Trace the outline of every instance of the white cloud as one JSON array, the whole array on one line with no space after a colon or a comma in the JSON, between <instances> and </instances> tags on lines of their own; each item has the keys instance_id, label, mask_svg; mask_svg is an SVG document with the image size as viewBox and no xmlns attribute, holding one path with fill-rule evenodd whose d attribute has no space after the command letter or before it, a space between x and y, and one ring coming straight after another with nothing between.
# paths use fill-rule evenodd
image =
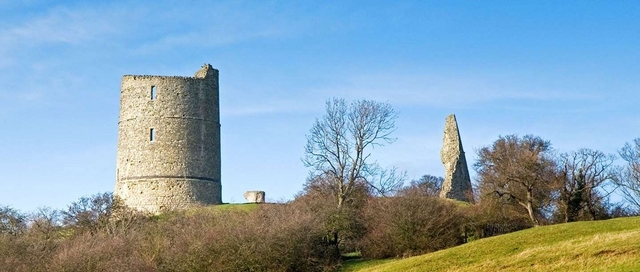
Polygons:
<instances>
[{"instance_id":1,"label":"white cloud","mask_svg":"<svg viewBox=\"0 0 640 272\"><path fill-rule=\"evenodd\" d=\"M146 43L133 50L134 53L141 54L158 53L156 52L168 51L177 47L206 47L217 46L235 43L252 39L270 37L278 35L278 32L266 29L262 30L240 30L236 31L231 29L225 29L214 26L195 31L164 36Z\"/></svg>"},{"instance_id":2,"label":"white cloud","mask_svg":"<svg viewBox=\"0 0 640 272\"><path fill-rule=\"evenodd\" d=\"M594 100L600 96L593 94L572 92L563 90L549 89L542 87L529 88L513 82L520 79L496 76L476 75L452 75L431 73L413 74L406 74L389 73L382 75L362 75L349 78L349 86L331 92L348 94L354 98L367 98L388 101L399 104L443 106L449 106L453 103L462 106L499 100L537 100L541 101L562 100Z\"/></svg>"},{"instance_id":3,"label":"white cloud","mask_svg":"<svg viewBox=\"0 0 640 272\"><path fill-rule=\"evenodd\" d=\"M290 113L310 112L316 109L311 105L302 101L298 101L283 99L278 100L274 98L264 101L244 101L241 105L237 104L227 104L221 107L221 117L243 117L247 116L267 114Z\"/></svg>"},{"instance_id":4,"label":"white cloud","mask_svg":"<svg viewBox=\"0 0 640 272\"><path fill-rule=\"evenodd\" d=\"M5 29L0 32L0 44L15 49L19 46L35 46L60 43L74 45L92 40L105 38L105 36L117 33L122 17L117 10L103 10L83 8L73 9L59 7L52 9L42 17L26 18L20 22L16 22L14 26Z\"/></svg>"},{"instance_id":5,"label":"white cloud","mask_svg":"<svg viewBox=\"0 0 640 272\"><path fill-rule=\"evenodd\" d=\"M42 91L29 91L31 92L26 92L18 94L17 97L19 100L28 101L35 101L40 100L43 96L44 95Z\"/></svg>"},{"instance_id":6,"label":"white cloud","mask_svg":"<svg viewBox=\"0 0 640 272\"><path fill-rule=\"evenodd\" d=\"M231 44L250 40L283 37L300 33L319 23L313 16L302 17L291 10L259 2L244 3L236 2L220 2L204 6L194 6L175 9L157 9L153 11L153 18L161 18L181 27L179 31L173 32L170 25L158 25L165 30L163 34L148 40L134 50L137 53L151 53L173 49L177 47L212 47ZM250 9L246 5L251 5ZM185 33L184 29L189 29Z\"/></svg>"},{"instance_id":7,"label":"white cloud","mask_svg":"<svg viewBox=\"0 0 640 272\"><path fill-rule=\"evenodd\" d=\"M436 108L455 108L486 107L490 103L499 103L501 109L522 110L540 110L539 102L566 102L585 101L591 103L601 98L601 94L580 90L583 92L560 90L542 85L526 84L526 79L504 76L472 75L425 72L419 73L403 73L399 71L394 73L355 75L345 75L340 70L328 77L334 81L328 83L332 88L313 88L296 90L295 94L276 84L269 85L253 86L248 89L262 88L276 91L266 92L230 91L232 98L228 101L223 101L227 110L222 115L233 116L283 112L306 112L322 110L323 101L332 97L344 98L348 100L369 99L380 101L387 101L397 107L410 106L426 106ZM590 107L572 107L564 109L576 113L594 110Z\"/></svg>"}]
</instances>

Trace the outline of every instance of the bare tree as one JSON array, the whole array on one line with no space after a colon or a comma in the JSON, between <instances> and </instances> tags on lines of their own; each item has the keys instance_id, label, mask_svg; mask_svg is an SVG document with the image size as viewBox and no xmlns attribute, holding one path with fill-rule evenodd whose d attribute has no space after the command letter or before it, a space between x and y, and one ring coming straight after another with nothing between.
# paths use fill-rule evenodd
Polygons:
<instances>
[{"instance_id":1,"label":"bare tree","mask_svg":"<svg viewBox=\"0 0 640 272\"><path fill-rule=\"evenodd\" d=\"M54 238L59 232L62 227L62 214L60 210L49 208L51 207L40 207L35 212L30 215L30 231L38 234L43 241L48 241Z\"/></svg>"},{"instance_id":2,"label":"bare tree","mask_svg":"<svg viewBox=\"0 0 640 272\"><path fill-rule=\"evenodd\" d=\"M551 204L550 199L557 187L558 177L554 161L551 157L551 143L536 136L528 135L521 138L515 135L508 135L497 140L490 146L478 150L478 160L474 165L478 175L478 180L481 193L481 197L497 197L509 203L517 204L525 209L533 225L540 225L539 217L545 216L545 211Z\"/></svg>"},{"instance_id":3,"label":"bare tree","mask_svg":"<svg viewBox=\"0 0 640 272\"><path fill-rule=\"evenodd\" d=\"M341 207L353 192L358 182L363 182L369 185L376 193L384 195L396 189L402 182L403 174L398 175L395 169L383 170L374 162L370 162L370 150L377 146L381 146L396 141L390 135L395 129L395 121L398 115L389 104L366 100L360 100L347 104L344 99L334 99L326 101L326 113L321 119L317 119L307 136L307 142L305 149L304 165L311 168L310 181L320 175L333 189L338 207Z\"/></svg>"},{"instance_id":4,"label":"bare tree","mask_svg":"<svg viewBox=\"0 0 640 272\"><path fill-rule=\"evenodd\" d=\"M623 197L632 205L639 209L640 209L640 138L635 138L632 143L626 143L624 147L619 151L620 157L626 161L627 163L620 173L618 180L616 182L620 187Z\"/></svg>"},{"instance_id":5,"label":"bare tree","mask_svg":"<svg viewBox=\"0 0 640 272\"><path fill-rule=\"evenodd\" d=\"M405 171L399 171L398 167L384 168L380 167L377 163L372 163L374 164L367 165L365 172L368 173L369 178L364 179L371 189L373 193L382 196L389 196L395 193L402 188L403 182L407 176Z\"/></svg>"},{"instance_id":6,"label":"bare tree","mask_svg":"<svg viewBox=\"0 0 640 272\"><path fill-rule=\"evenodd\" d=\"M401 194L407 195L416 194L431 197L439 197L440 191L445 178L436 176L428 175L424 175L416 180L412 180L409 185L401 190Z\"/></svg>"},{"instance_id":7,"label":"bare tree","mask_svg":"<svg viewBox=\"0 0 640 272\"><path fill-rule=\"evenodd\" d=\"M6 234L13 235L18 235L24 232L26 228L27 217L19 211L7 206L2 206L4 207L0 207L0 235Z\"/></svg>"},{"instance_id":8,"label":"bare tree","mask_svg":"<svg viewBox=\"0 0 640 272\"><path fill-rule=\"evenodd\" d=\"M113 214L114 202L113 194L109 192L95 194L89 197L82 197L77 201L70 204L67 210L61 212L63 221L63 225L68 226L81 231L88 231L93 234L97 232L100 228L104 228L108 223L111 216Z\"/></svg>"},{"instance_id":9,"label":"bare tree","mask_svg":"<svg viewBox=\"0 0 640 272\"><path fill-rule=\"evenodd\" d=\"M561 188L560 200L566 222L576 221L580 217L584 217L583 213L587 213L591 220L596 220L603 207L603 202L614 190L607 190L606 185L612 184L616 177L617 173L617 168L613 165L616 155L607 155L600 151L583 148L573 152L561 154L559 162L560 170L563 177L563 185Z\"/></svg>"}]
</instances>

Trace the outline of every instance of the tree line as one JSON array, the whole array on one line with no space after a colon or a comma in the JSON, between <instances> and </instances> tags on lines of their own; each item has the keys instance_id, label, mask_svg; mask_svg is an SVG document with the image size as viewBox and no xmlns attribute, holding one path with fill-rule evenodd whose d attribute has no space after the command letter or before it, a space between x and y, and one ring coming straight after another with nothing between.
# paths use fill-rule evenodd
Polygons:
<instances>
[{"instance_id":1,"label":"tree line","mask_svg":"<svg viewBox=\"0 0 640 272\"><path fill-rule=\"evenodd\" d=\"M208 206L184 211L168 211L160 215L150 215L131 210L109 192L81 198L62 210L43 208L29 215L8 207L0 207L0 267L13 271L332 271L338 269L347 253L373 259L412 256L451 247L473 240L541 225L636 215L640 207L640 137L622 147L616 156L587 148L558 154L547 140L531 135L507 135L478 150L478 160L472 165L478 174L474 185L474 204L438 198L443 177L426 175L405 184L407 174L396 168L387 168L370 159L375 147L393 143L397 112L387 103L365 100L349 102L342 99L331 99L326 102L325 114L314 122L308 134L302 162L311 170L302 190L293 200L284 203L264 204L249 210L219 210ZM610 196L615 189L624 197L625 203L610 203ZM626 162L622 167L614 163L619 156Z\"/></svg>"},{"instance_id":2,"label":"tree line","mask_svg":"<svg viewBox=\"0 0 640 272\"><path fill-rule=\"evenodd\" d=\"M617 158L616 154L606 154L600 151L587 148L582 148L575 151L557 154L552 148L550 142L537 136L527 135L520 137L516 135L500 136L492 145L481 148L478 152L478 160L474 165L477 172L477 195L481 202L494 202L503 206L511 205L525 212L532 225L550 224L586 220L605 219L621 215L636 214L640 208L637 200L640 195L638 174L638 161L634 160L640 153L640 139L634 140L635 145L627 144L619 151L619 155L626 162L622 166L614 164ZM625 202L617 203L610 202L610 197L614 191L619 191L624 198Z\"/></svg>"},{"instance_id":3,"label":"tree line","mask_svg":"<svg viewBox=\"0 0 640 272\"><path fill-rule=\"evenodd\" d=\"M478 159L473 165L477 173L474 196L477 204L465 208L467 215L466 237L471 231L475 237L507 232L532 226L586 220L596 220L637 214L640 207L640 138L626 145L617 153L627 163L621 167L614 163L618 156L587 148L558 154L549 141L535 135L505 135L477 151ZM306 192L321 192L336 200L336 214L351 209L360 198L373 197L378 201L386 197L402 198L417 192L425 197L437 197L443 178L427 175L403 188L402 184L407 175L395 168L386 169L369 160L373 147L391 143L396 139L391 137L398 115L388 103L363 100L348 103L344 100L334 98L326 102L326 114L315 122L307 138L304 161L305 165L311 169L310 176L305 188ZM610 203L610 195L617 190L624 196L625 203ZM332 234L336 243L340 243L340 229ZM356 192L360 185L368 194Z\"/></svg>"}]
</instances>

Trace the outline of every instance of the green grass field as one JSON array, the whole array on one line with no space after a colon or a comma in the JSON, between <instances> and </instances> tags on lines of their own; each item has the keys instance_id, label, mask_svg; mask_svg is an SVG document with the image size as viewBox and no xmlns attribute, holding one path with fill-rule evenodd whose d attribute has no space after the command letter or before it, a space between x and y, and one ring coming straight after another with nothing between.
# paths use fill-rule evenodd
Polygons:
<instances>
[{"instance_id":1,"label":"green grass field","mask_svg":"<svg viewBox=\"0 0 640 272\"><path fill-rule=\"evenodd\" d=\"M344 266L342 271L471 271L475 272L490 271L640 271L640 216L602 221L579 222L534 228L499 236L478 240L456 247L432 253L399 260L348 261Z\"/></svg>"},{"instance_id":2,"label":"green grass field","mask_svg":"<svg viewBox=\"0 0 640 272\"><path fill-rule=\"evenodd\" d=\"M213 209L223 211L232 210L247 211L251 211L257 209L260 204L252 203L226 203L224 204L215 205L209 206Z\"/></svg>"}]
</instances>

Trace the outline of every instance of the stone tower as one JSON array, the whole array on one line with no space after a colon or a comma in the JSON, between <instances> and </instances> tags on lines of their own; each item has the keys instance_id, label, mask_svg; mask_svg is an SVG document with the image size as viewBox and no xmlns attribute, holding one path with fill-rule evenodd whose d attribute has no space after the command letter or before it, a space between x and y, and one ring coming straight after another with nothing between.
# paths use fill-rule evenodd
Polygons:
<instances>
[{"instance_id":1,"label":"stone tower","mask_svg":"<svg viewBox=\"0 0 640 272\"><path fill-rule=\"evenodd\" d=\"M221 169L218 71L206 63L193 77L171 76L128 75L122 77L120 106L115 195L124 200L124 204L135 209L155 213L165 210L180 209L196 204L221 204Z\"/></svg>"},{"instance_id":2,"label":"stone tower","mask_svg":"<svg viewBox=\"0 0 640 272\"><path fill-rule=\"evenodd\" d=\"M451 114L446 118L443 141L443 146L441 152L441 157L445 170L445 177L440 194L440 198L446 198L469 202L473 202L472 188L468 169L455 115Z\"/></svg>"}]
</instances>

